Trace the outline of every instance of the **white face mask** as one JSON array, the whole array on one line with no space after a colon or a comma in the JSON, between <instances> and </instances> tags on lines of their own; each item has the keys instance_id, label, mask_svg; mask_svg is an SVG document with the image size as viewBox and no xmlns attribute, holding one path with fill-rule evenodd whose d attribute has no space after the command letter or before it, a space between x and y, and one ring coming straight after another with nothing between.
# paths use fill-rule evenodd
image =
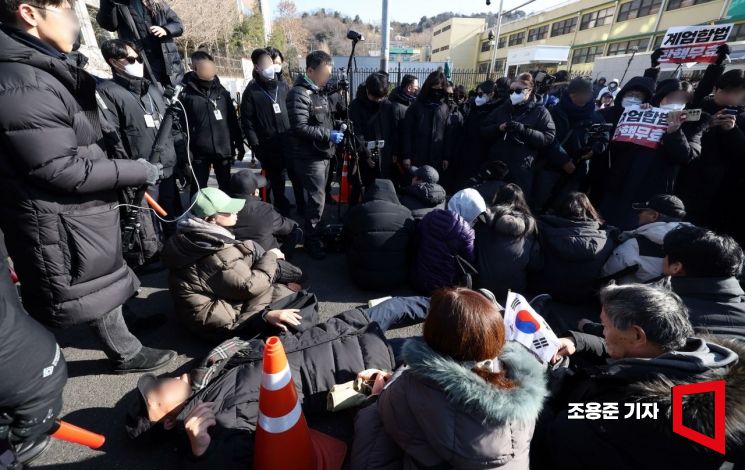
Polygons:
<instances>
[{"instance_id":1,"label":"white face mask","mask_svg":"<svg viewBox=\"0 0 745 470\"><path fill-rule=\"evenodd\" d=\"M682 103L668 103L666 104L658 106L662 109L672 111L680 111L684 109L686 104Z\"/></svg>"},{"instance_id":2,"label":"white face mask","mask_svg":"<svg viewBox=\"0 0 745 470\"><path fill-rule=\"evenodd\" d=\"M641 105L642 104L642 100L636 97L626 97L622 99L621 106L624 108L632 107Z\"/></svg>"},{"instance_id":3,"label":"white face mask","mask_svg":"<svg viewBox=\"0 0 745 470\"><path fill-rule=\"evenodd\" d=\"M133 77L140 78L144 77L144 64L136 62L132 64L127 63L124 67L124 71L129 75Z\"/></svg>"},{"instance_id":4,"label":"white face mask","mask_svg":"<svg viewBox=\"0 0 745 470\"><path fill-rule=\"evenodd\" d=\"M512 93L510 95L511 104L516 105L523 103L526 99L525 94L523 93L518 94Z\"/></svg>"},{"instance_id":5,"label":"white face mask","mask_svg":"<svg viewBox=\"0 0 745 470\"><path fill-rule=\"evenodd\" d=\"M488 101L488 97L485 95L481 96L477 96L475 99L475 105L478 107L483 105L487 103Z\"/></svg>"},{"instance_id":6,"label":"white face mask","mask_svg":"<svg viewBox=\"0 0 745 470\"><path fill-rule=\"evenodd\" d=\"M282 65L280 64L274 64L273 67L275 73L281 73L282 71Z\"/></svg>"},{"instance_id":7,"label":"white face mask","mask_svg":"<svg viewBox=\"0 0 745 470\"><path fill-rule=\"evenodd\" d=\"M275 70L273 66L271 66L262 70L261 73L263 77L270 80L275 78Z\"/></svg>"}]
</instances>

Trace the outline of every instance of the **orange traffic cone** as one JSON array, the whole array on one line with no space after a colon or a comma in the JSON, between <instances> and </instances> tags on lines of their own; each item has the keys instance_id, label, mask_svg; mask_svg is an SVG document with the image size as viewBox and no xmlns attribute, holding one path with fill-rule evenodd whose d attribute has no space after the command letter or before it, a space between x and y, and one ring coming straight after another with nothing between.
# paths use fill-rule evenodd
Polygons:
<instances>
[{"instance_id":1,"label":"orange traffic cone","mask_svg":"<svg viewBox=\"0 0 745 470\"><path fill-rule=\"evenodd\" d=\"M339 203L348 203L349 197L348 165L349 155L344 153L340 185L339 196Z\"/></svg>"},{"instance_id":2,"label":"orange traffic cone","mask_svg":"<svg viewBox=\"0 0 745 470\"><path fill-rule=\"evenodd\" d=\"M254 470L277 470L282 469L305 470L340 470L346 454L346 445L340 441L317 431L310 430L304 417L283 347L278 337L271 337L266 340L263 358L263 372L259 400L259 415L255 438Z\"/></svg>"},{"instance_id":3,"label":"orange traffic cone","mask_svg":"<svg viewBox=\"0 0 745 470\"><path fill-rule=\"evenodd\" d=\"M105 437L102 435L94 433L61 420L57 420L55 423L55 428L51 435L54 438L86 446L92 449L97 449L103 446L105 442Z\"/></svg>"}]
</instances>

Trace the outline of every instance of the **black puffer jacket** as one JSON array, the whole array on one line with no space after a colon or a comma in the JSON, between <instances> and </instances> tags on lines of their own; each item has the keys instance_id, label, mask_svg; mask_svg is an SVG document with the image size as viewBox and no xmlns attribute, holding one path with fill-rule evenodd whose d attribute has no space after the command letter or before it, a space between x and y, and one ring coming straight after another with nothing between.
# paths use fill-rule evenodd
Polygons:
<instances>
[{"instance_id":1,"label":"black puffer jacket","mask_svg":"<svg viewBox=\"0 0 745 470\"><path fill-rule=\"evenodd\" d=\"M0 227L5 233L7 245L22 283L24 306L35 317L45 323L61 326L93 320L121 305L134 293L139 283L122 258L116 188L144 185L147 173L140 163L127 160L110 160L100 145L103 139L96 100L94 78L82 70L64 61L42 42L27 34L2 26L0 32L0 181L4 196L0 202Z\"/></svg>"},{"instance_id":2,"label":"black puffer jacket","mask_svg":"<svg viewBox=\"0 0 745 470\"><path fill-rule=\"evenodd\" d=\"M117 129L125 149L130 158L134 160L141 158L149 160L158 132L158 127L148 127L143 114L151 114L157 121L161 121L167 109L163 97L159 90L145 79L129 78L115 73L113 79L101 81L98 85L98 90L106 105L104 112L105 117ZM177 158L173 140L166 139L164 148L158 152L163 169L164 177L170 177L173 173Z\"/></svg>"},{"instance_id":3,"label":"black puffer jacket","mask_svg":"<svg viewBox=\"0 0 745 470\"><path fill-rule=\"evenodd\" d=\"M428 183L418 183L402 188L399 197L401 204L411 210L414 219L418 221L434 209L446 209L446 192L444 188L438 184Z\"/></svg>"},{"instance_id":4,"label":"black puffer jacket","mask_svg":"<svg viewBox=\"0 0 745 470\"><path fill-rule=\"evenodd\" d=\"M304 76L299 76L288 95L286 104L290 122L290 132L288 136L288 157L292 159L309 159L313 160L328 159L334 154L335 146L330 143L330 132L333 128L333 121L328 99L315 85L310 83Z\"/></svg>"},{"instance_id":5,"label":"black puffer jacket","mask_svg":"<svg viewBox=\"0 0 745 470\"><path fill-rule=\"evenodd\" d=\"M396 88L389 93L388 99L394 108L393 114L394 116L394 121L395 139L392 145L392 154L400 159L402 158L403 152L404 130L403 124L408 107L415 101L415 97L411 97L401 92L400 88Z\"/></svg>"},{"instance_id":6,"label":"black puffer jacket","mask_svg":"<svg viewBox=\"0 0 745 470\"><path fill-rule=\"evenodd\" d=\"M181 101L186 109L190 134L190 150L198 157L229 158L237 153L244 155L242 134L230 93L220 83L219 77L215 76L211 83L205 83L199 79L194 72L189 72L184 78L184 90L180 97ZM220 111L221 119L217 119L215 111Z\"/></svg>"},{"instance_id":7,"label":"black puffer jacket","mask_svg":"<svg viewBox=\"0 0 745 470\"><path fill-rule=\"evenodd\" d=\"M257 199L254 195L232 192L231 197L245 199L246 203L238 214L237 224L231 228L237 240L252 240L259 244L263 249L268 250L279 247L276 236L282 237L287 235L298 225L294 220L282 216L272 205ZM233 177L233 188L238 187L238 181L244 178L239 174Z\"/></svg>"},{"instance_id":8,"label":"black puffer jacket","mask_svg":"<svg viewBox=\"0 0 745 470\"><path fill-rule=\"evenodd\" d=\"M553 143L555 135L555 127L549 111L533 98L527 103L517 106L508 101L494 110L481 122L481 134L490 144L489 160L500 160L507 164L509 171L507 177L508 181L518 184L523 190L529 201L531 197L534 173L534 164L540 153ZM499 130L500 125L513 121L520 123L521 130L503 132Z\"/></svg>"},{"instance_id":9,"label":"black puffer jacket","mask_svg":"<svg viewBox=\"0 0 745 470\"><path fill-rule=\"evenodd\" d=\"M183 26L181 20L166 2L159 1L157 9L154 15L149 14L147 10L142 4L142 0L127 0L119 2L112 0L101 0L96 20L101 27L112 32L117 32L120 39L132 41L137 45L139 49L144 51L157 78L164 85L174 86L180 83L184 76L184 66L174 39L183 34ZM122 13L125 8L129 11L139 35L143 40L137 42L135 34ZM166 30L167 36L160 38L155 37L148 29L152 26L159 26Z\"/></svg>"},{"instance_id":10,"label":"black puffer jacket","mask_svg":"<svg viewBox=\"0 0 745 470\"><path fill-rule=\"evenodd\" d=\"M680 296L688 309L690 320L695 329L701 334L714 334L719 336L745 340L745 293L737 278L697 278L696 277L671 277L670 282L672 290Z\"/></svg>"},{"instance_id":11,"label":"black puffer jacket","mask_svg":"<svg viewBox=\"0 0 745 470\"><path fill-rule=\"evenodd\" d=\"M413 166L430 165L437 169L442 168L442 161L450 161L453 157L453 151L456 141L456 128L450 117L450 109L445 101L433 101L420 94L416 101L407 109L403 125L403 152L402 159L410 159Z\"/></svg>"},{"instance_id":12,"label":"black puffer jacket","mask_svg":"<svg viewBox=\"0 0 745 470\"><path fill-rule=\"evenodd\" d=\"M281 167L285 164L283 149L290 125L286 102L286 99L290 89L286 82L275 80L270 81L260 78L254 72L254 78L247 86L244 92L241 103L241 127L250 147L264 167L272 165L276 167ZM281 114L274 113L274 102L280 106Z\"/></svg>"},{"instance_id":13,"label":"black puffer jacket","mask_svg":"<svg viewBox=\"0 0 745 470\"><path fill-rule=\"evenodd\" d=\"M496 109L503 104L501 101L492 101L481 106L473 106L470 112L465 118L463 126L462 139L459 145L460 151L455 165L456 177L456 183L459 189L469 187L468 180L476 175L478 171L488 159L491 140L487 140L481 133L481 126L485 119Z\"/></svg>"},{"instance_id":14,"label":"black puffer jacket","mask_svg":"<svg viewBox=\"0 0 745 470\"><path fill-rule=\"evenodd\" d=\"M8 273L7 257L2 232L0 232L0 377L4 378L0 382L0 439L7 442L9 433L12 442L40 436L51 428L54 418L60 413L62 405L62 391L67 379L66 363L53 334L30 317L22 307L15 287L11 282Z\"/></svg>"},{"instance_id":15,"label":"black puffer jacket","mask_svg":"<svg viewBox=\"0 0 745 470\"><path fill-rule=\"evenodd\" d=\"M477 268L479 275L479 286L491 290L501 302L505 299L508 291L526 292L528 270L536 260L538 253L538 243L536 239L536 223L532 216L500 206L494 206L478 217L475 226L476 254Z\"/></svg>"},{"instance_id":16,"label":"black puffer jacket","mask_svg":"<svg viewBox=\"0 0 745 470\"><path fill-rule=\"evenodd\" d=\"M596 293L600 285L599 281L601 269L615 247L609 233L596 222L587 220L573 220L553 215L543 215L538 218L538 226L540 237L540 261L534 274L531 278L531 290L536 293L546 293L551 295L553 299L564 302L577 303L590 300Z\"/></svg>"},{"instance_id":17,"label":"black puffer jacket","mask_svg":"<svg viewBox=\"0 0 745 470\"><path fill-rule=\"evenodd\" d=\"M365 191L364 202L350 210L344 225L344 232L348 248L347 252L352 278L357 285L364 289L385 291L400 288L405 285L408 278L409 255L411 247L411 241L414 231L414 221L410 210L400 204L391 180L378 179Z\"/></svg>"},{"instance_id":18,"label":"black puffer jacket","mask_svg":"<svg viewBox=\"0 0 745 470\"><path fill-rule=\"evenodd\" d=\"M302 333L281 336L300 402L310 425L314 425L314 418L326 411L326 399L328 392L334 385L354 380L358 372L370 368L393 370L395 366L393 355L377 323L372 323L362 309L354 309L340 314ZM213 437L207 452L199 459L192 459L190 468L219 469L249 468L253 460L253 442L259 411L258 403L262 374L263 341L253 340L249 351L242 351L239 357L234 358L223 373L190 399L177 418L181 424L199 401L213 402L217 423L210 433ZM340 416L336 418L346 422L338 423L351 434L351 415Z\"/></svg>"}]
</instances>

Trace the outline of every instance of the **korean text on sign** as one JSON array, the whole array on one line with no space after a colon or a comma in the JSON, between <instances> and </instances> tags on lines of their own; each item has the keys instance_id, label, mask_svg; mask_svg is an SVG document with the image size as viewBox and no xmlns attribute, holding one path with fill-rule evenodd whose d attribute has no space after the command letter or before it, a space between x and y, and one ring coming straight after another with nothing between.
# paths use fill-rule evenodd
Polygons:
<instances>
[{"instance_id":1,"label":"korean text on sign","mask_svg":"<svg viewBox=\"0 0 745 470\"><path fill-rule=\"evenodd\" d=\"M733 28L733 24L719 24L714 25L675 27L669 28L663 39L661 46L663 53L659 60L661 62L676 63L697 62L712 63L716 61L717 55L717 47L726 42Z\"/></svg>"},{"instance_id":2,"label":"korean text on sign","mask_svg":"<svg viewBox=\"0 0 745 470\"><path fill-rule=\"evenodd\" d=\"M657 148L661 144L661 140L668 126L667 117L667 111L657 108L652 108L644 110L637 106L631 107L625 109L620 119L612 140L616 142L628 142L644 146L650 148Z\"/></svg>"}]
</instances>

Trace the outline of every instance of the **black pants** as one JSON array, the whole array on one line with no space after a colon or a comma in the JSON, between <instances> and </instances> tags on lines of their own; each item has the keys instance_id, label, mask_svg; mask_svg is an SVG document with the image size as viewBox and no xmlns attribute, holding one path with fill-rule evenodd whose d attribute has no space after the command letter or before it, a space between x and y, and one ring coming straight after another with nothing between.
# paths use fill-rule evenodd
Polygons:
<instances>
[{"instance_id":1,"label":"black pants","mask_svg":"<svg viewBox=\"0 0 745 470\"><path fill-rule=\"evenodd\" d=\"M192 162L193 171L196 177L199 188L207 187L209 179L210 167L213 168L218 184L219 189L227 193L229 192L230 182L231 158L218 157L213 157L195 156ZM192 185L191 192L192 197L197 192L197 185Z\"/></svg>"},{"instance_id":2,"label":"black pants","mask_svg":"<svg viewBox=\"0 0 745 470\"><path fill-rule=\"evenodd\" d=\"M266 155L262 154L257 156L262 166L266 173L266 177L271 195L272 203L277 210L285 217L289 216L290 203L285 194L285 165L282 159L282 155Z\"/></svg>"},{"instance_id":3,"label":"black pants","mask_svg":"<svg viewBox=\"0 0 745 470\"><path fill-rule=\"evenodd\" d=\"M315 231L322 218L325 204L326 186L329 170L329 160L325 159L321 160L297 159L293 163L296 176L301 180L303 191L303 199L305 202L304 220L305 224L306 236L310 237L315 235Z\"/></svg>"},{"instance_id":4,"label":"black pants","mask_svg":"<svg viewBox=\"0 0 745 470\"><path fill-rule=\"evenodd\" d=\"M178 217L183 211L180 194L176 182L176 176L172 176L162 179L159 185L157 200L161 206L168 214L165 218L168 220L172 220ZM176 222L172 223L162 223L161 225L165 240L176 233Z\"/></svg>"}]
</instances>

